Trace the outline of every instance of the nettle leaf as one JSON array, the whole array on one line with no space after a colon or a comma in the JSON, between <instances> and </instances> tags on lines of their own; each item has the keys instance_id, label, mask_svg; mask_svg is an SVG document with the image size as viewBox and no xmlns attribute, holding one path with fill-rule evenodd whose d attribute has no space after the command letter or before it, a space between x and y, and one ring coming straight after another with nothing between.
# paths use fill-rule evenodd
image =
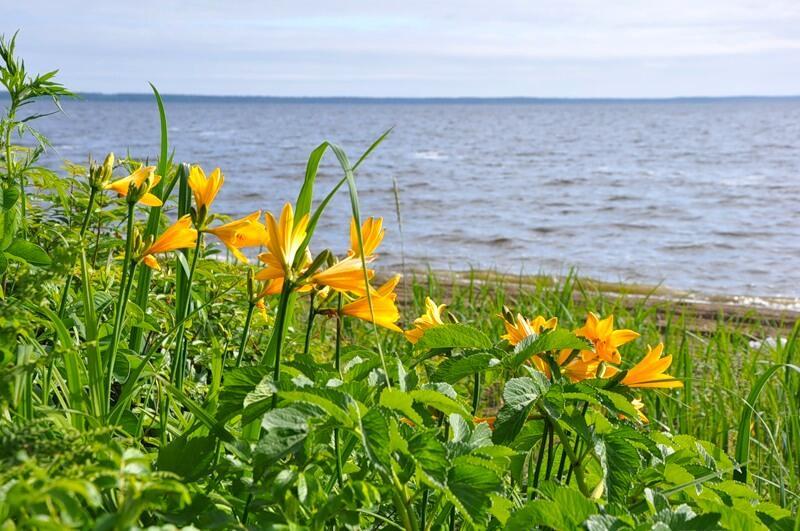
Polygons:
<instances>
[{"instance_id":1,"label":"nettle leaf","mask_svg":"<svg viewBox=\"0 0 800 531\"><path fill-rule=\"evenodd\" d=\"M507 523L506 529L530 529L536 526L542 526L555 529L579 529L584 522L597 512L597 506L574 488L560 486L550 489L544 489L548 499L540 499L532 501L513 513Z\"/></svg>"},{"instance_id":2,"label":"nettle leaf","mask_svg":"<svg viewBox=\"0 0 800 531\"><path fill-rule=\"evenodd\" d=\"M453 357L447 359L439 365L432 378L435 381L440 381L452 384L466 377L477 373L481 373L499 364L499 360L493 355L488 353L477 353L473 355Z\"/></svg>"},{"instance_id":3,"label":"nettle leaf","mask_svg":"<svg viewBox=\"0 0 800 531\"><path fill-rule=\"evenodd\" d=\"M437 430L420 431L407 440L408 454L417 466L417 472L422 474L427 483L438 488L443 487L447 480L447 475L449 463L447 455L447 450L444 445L437 437Z\"/></svg>"},{"instance_id":4,"label":"nettle leaf","mask_svg":"<svg viewBox=\"0 0 800 531\"><path fill-rule=\"evenodd\" d=\"M279 391L279 397L290 402L302 402L315 405L319 407L340 424L345 427L353 427L353 420L347 411L354 402L349 396L344 393L328 388L324 389L314 388L307 388L303 390L283 391Z\"/></svg>"},{"instance_id":5,"label":"nettle leaf","mask_svg":"<svg viewBox=\"0 0 800 531\"><path fill-rule=\"evenodd\" d=\"M603 473L603 481L605 485L605 490L609 503L615 503L624 504L633 483L633 479L640 467L640 456L634 447L622 438L604 436L595 440L594 450L599 460Z\"/></svg>"},{"instance_id":6,"label":"nettle leaf","mask_svg":"<svg viewBox=\"0 0 800 531\"><path fill-rule=\"evenodd\" d=\"M492 505L491 495L500 490L502 483L501 479L490 469L476 464L460 461L455 464L448 472L447 487L444 492L449 501L455 506L465 520L474 526L480 527L489 519L489 511Z\"/></svg>"},{"instance_id":7,"label":"nettle leaf","mask_svg":"<svg viewBox=\"0 0 800 531\"><path fill-rule=\"evenodd\" d=\"M45 266L51 264L51 259L43 249L37 245L22 239L13 240L5 250L6 254L24 261L32 265L39 266Z\"/></svg>"},{"instance_id":8,"label":"nettle leaf","mask_svg":"<svg viewBox=\"0 0 800 531\"><path fill-rule=\"evenodd\" d=\"M492 347L492 342L483 332L471 326L463 324L446 324L425 330L425 333L415 346L416 349L421 350L444 348L481 349L488 349Z\"/></svg>"},{"instance_id":9,"label":"nettle leaf","mask_svg":"<svg viewBox=\"0 0 800 531\"><path fill-rule=\"evenodd\" d=\"M513 369L518 367L533 356L537 354L564 349L573 349L582 350L591 349L591 345L583 339L579 338L572 332L565 329L557 328L556 329L525 339L516 346L514 353L503 360L503 364L508 368Z\"/></svg>"},{"instance_id":10,"label":"nettle leaf","mask_svg":"<svg viewBox=\"0 0 800 531\"><path fill-rule=\"evenodd\" d=\"M249 393L250 394L271 370L268 367L260 366L242 367L226 371L223 386L219 395L219 402L215 417L218 422L225 422L242 411L244 401Z\"/></svg>"},{"instance_id":11,"label":"nettle leaf","mask_svg":"<svg viewBox=\"0 0 800 531\"><path fill-rule=\"evenodd\" d=\"M421 389L414 390L409 393L414 400L428 406L440 411L445 415L456 414L460 415L466 419L471 419L471 416L466 408L454 399L447 396L441 392L433 389Z\"/></svg>"},{"instance_id":12,"label":"nettle leaf","mask_svg":"<svg viewBox=\"0 0 800 531\"><path fill-rule=\"evenodd\" d=\"M262 456L268 461L276 460L293 451L303 444L309 433L309 419L322 414L322 410L307 404L293 404L287 407L269 411L263 416L261 424L262 430L262 435L253 452Z\"/></svg>"},{"instance_id":13,"label":"nettle leaf","mask_svg":"<svg viewBox=\"0 0 800 531\"><path fill-rule=\"evenodd\" d=\"M358 416L357 422L360 433L362 445L369 460L376 466L385 471L391 466L390 461L390 447L389 424L387 420L383 415L378 408L370 409L364 416Z\"/></svg>"},{"instance_id":14,"label":"nettle leaf","mask_svg":"<svg viewBox=\"0 0 800 531\"><path fill-rule=\"evenodd\" d=\"M158 455L157 464L159 470L172 472L191 482L201 477L208 471L214 458L217 438L211 435L191 438L185 435L178 437L165 446L160 448Z\"/></svg>"},{"instance_id":15,"label":"nettle leaf","mask_svg":"<svg viewBox=\"0 0 800 531\"><path fill-rule=\"evenodd\" d=\"M423 425L423 419L413 408L413 397L407 393L394 388L385 388L381 394L379 402L381 406L398 411L415 424L419 426Z\"/></svg>"},{"instance_id":16,"label":"nettle leaf","mask_svg":"<svg viewBox=\"0 0 800 531\"><path fill-rule=\"evenodd\" d=\"M543 374L535 373L528 377L512 378L507 382L503 392L504 404L498 413L495 423L495 428L493 439L495 443L500 444L513 440L523 427L531 410L538 399L548 392L550 384Z\"/></svg>"}]
</instances>

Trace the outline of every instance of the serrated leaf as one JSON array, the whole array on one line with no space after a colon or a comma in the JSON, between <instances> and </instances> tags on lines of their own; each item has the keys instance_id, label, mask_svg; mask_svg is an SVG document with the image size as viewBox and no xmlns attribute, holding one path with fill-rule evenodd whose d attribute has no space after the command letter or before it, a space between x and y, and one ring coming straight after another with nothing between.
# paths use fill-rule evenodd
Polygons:
<instances>
[{"instance_id":1,"label":"serrated leaf","mask_svg":"<svg viewBox=\"0 0 800 531\"><path fill-rule=\"evenodd\" d=\"M213 436L205 436L189 438L185 435L178 437L165 446L161 447L158 454L157 465L159 470L172 472L189 481L199 478L207 472L214 458L217 438Z\"/></svg>"},{"instance_id":2,"label":"serrated leaf","mask_svg":"<svg viewBox=\"0 0 800 531\"><path fill-rule=\"evenodd\" d=\"M313 416L314 410L307 405L293 404L285 408L276 409L269 411L263 416L261 424L262 430L262 436L254 449L255 453L263 455L267 461L274 461L293 451L303 444L309 432L309 418Z\"/></svg>"},{"instance_id":3,"label":"serrated leaf","mask_svg":"<svg viewBox=\"0 0 800 531\"><path fill-rule=\"evenodd\" d=\"M512 378L506 383L503 393L504 404L497 415L493 437L494 442L500 444L513 440L523 427L531 410L538 399L546 393L550 385L545 376L537 373L528 377Z\"/></svg>"},{"instance_id":4,"label":"serrated leaf","mask_svg":"<svg viewBox=\"0 0 800 531\"><path fill-rule=\"evenodd\" d=\"M413 399L411 395L398 389L392 388L385 388L381 394L379 402L381 406L398 411L418 426L423 425L423 419L413 408Z\"/></svg>"},{"instance_id":5,"label":"serrated leaf","mask_svg":"<svg viewBox=\"0 0 800 531\"><path fill-rule=\"evenodd\" d=\"M488 349L492 347L492 342L483 332L471 326L463 324L445 324L426 330L424 336L416 343L415 348L419 350L424 349L452 348L473 349Z\"/></svg>"},{"instance_id":6,"label":"serrated leaf","mask_svg":"<svg viewBox=\"0 0 800 531\"><path fill-rule=\"evenodd\" d=\"M431 389L412 390L410 394L414 400L428 406L438 410L446 415L455 414L461 415L464 419L472 419L465 407L455 400L438 391Z\"/></svg>"},{"instance_id":7,"label":"serrated leaf","mask_svg":"<svg viewBox=\"0 0 800 531\"><path fill-rule=\"evenodd\" d=\"M492 505L491 495L500 490L502 483L499 477L491 470L485 467L465 462L458 462L449 470L445 494L461 514L463 518L473 526L481 527L489 519L489 511Z\"/></svg>"},{"instance_id":8,"label":"serrated leaf","mask_svg":"<svg viewBox=\"0 0 800 531\"><path fill-rule=\"evenodd\" d=\"M432 378L435 381L440 381L452 384L468 376L483 372L499 362L496 357L488 353L478 353L472 355L449 358L440 364L437 369Z\"/></svg>"},{"instance_id":9,"label":"serrated leaf","mask_svg":"<svg viewBox=\"0 0 800 531\"><path fill-rule=\"evenodd\" d=\"M436 430L418 432L408 439L408 449L409 455L416 465L418 473L422 473L427 481L437 487L442 487L447 480L447 472L449 463L447 456L447 451L444 445L436 436Z\"/></svg>"},{"instance_id":10,"label":"serrated leaf","mask_svg":"<svg viewBox=\"0 0 800 531\"><path fill-rule=\"evenodd\" d=\"M503 360L504 366L511 369L516 368L536 354L564 349L590 349L591 345L571 332L565 329L557 328L548 332L542 334L533 339L519 344L514 353Z\"/></svg>"}]
</instances>

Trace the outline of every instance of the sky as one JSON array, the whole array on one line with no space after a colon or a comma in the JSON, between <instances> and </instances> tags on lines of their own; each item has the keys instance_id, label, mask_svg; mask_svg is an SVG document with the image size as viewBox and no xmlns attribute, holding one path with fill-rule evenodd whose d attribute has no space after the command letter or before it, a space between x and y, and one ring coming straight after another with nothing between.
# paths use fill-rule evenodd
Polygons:
<instances>
[{"instance_id":1,"label":"sky","mask_svg":"<svg viewBox=\"0 0 800 531\"><path fill-rule=\"evenodd\" d=\"M149 80L163 93L221 95L416 97L660 97L800 94L800 0L598 0L450 1L406 0L399 2L364 1L196 0L0 0L0 33L10 34L19 28L18 50L32 70L60 69L60 80L72 90L104 93L147 92Z\"/></svg>"}]
</instances>

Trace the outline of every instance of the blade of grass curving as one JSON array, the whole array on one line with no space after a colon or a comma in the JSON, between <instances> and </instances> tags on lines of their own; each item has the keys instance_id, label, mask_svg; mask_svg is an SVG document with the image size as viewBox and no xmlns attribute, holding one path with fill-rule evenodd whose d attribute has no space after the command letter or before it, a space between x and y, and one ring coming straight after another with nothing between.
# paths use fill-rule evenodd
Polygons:
<instances>
[{"instance_id":1,"label":"blade of grass curving","mask_svg":"<svg viewBox=\"0 0 800 531\"><path fill-rule=\"evenodd\" d=\"M357 229L356 231L359 248L365 285L366 296L370 312L370 318L374 333L376 346L379 354L387 387L392 388L380 338L375 321L374 309L371 292L369 285L369 277L367 271L366 258L363 251L363 239L361 231L361 220L358 195L353 171L346 154L342 148L335 144L331 144L331 148L336 155L345 174L348 186L352 212Z\"/></svg>"},{"instance_id":2,"label":"blade of grass curving","mask_svg":"<svg viewBox=\"0 0 800 531\"><path fill-rule=\"evenodd\" d=\"M299 221L303 216L310 213L313 199L313 189L319 166L324 155L330 144L326 141L321 144L311 152L307 165L306 170L305 178L297 199L295 207L295 222Z\"/></svg>"},{"instance_id":3,"label":"blade of grass curving","mask_svg":"<svg viewBox=\"0 0 800 531\"><path fill-rule=\"evenodd\" d=\"M85 250L81 247L81 266L82 288L81 292L84 311L84 319L89 390L92 410L96 418L103 418L107 415L106 403L104 396L103 364L98 345L98 321L94 301Z\"/></svg>"},{"instance_id":4,"label":"blade of grass curving","mask_svg":"<svg viewBox=\"0 0 800 531\"><path fill-rule=\"evenodd\" d=\"M739 469L734 471L733 479L743 483L747 483L748 468L748 464L750 453L750 426L753 413L759 397L769 379L778 371L783 368L794 370L800 373L800 367L794 365L780 364L773 364L763 373L754 384L745 402L738 427L735 452L734 456L735 460L739 465Z\"/></svg>"},{"instance_id":5,"label":"blade of grass curving","mask_svg":"<svg viewBox=\"0 0 800 531\"><path fill-rule=\"evenodd\" d=\"M160 127L160 152L156 171L163 179L150 191L165 202L172 190L172 185L164 195L164 188L170 167L171 158L169 156L168 125L163 101L157 89L153 84L149 82L155 97L159 113ZM146 312L148 301L152 271L149 267L141 267L138 272L137 285L134 301L139 308ZM151 207L143 237L155 236L158 230L162 211L162 207ZM131 332L129 340L129 348L138 353L143 345L144 333L143 329L136 327Z\"/></svg>"},{"instance_id":6,"label":"blade of grass curving","mask_svg":"<svg viewBox=\"0 0 800 531\"><path fill-rule=\"evenodd\" d=\"M242 280L237 280L222 291L186 315L181 321L174 324L172 328L162 333L156 338L152 342L147 350L142 356L140 364L132 371L123 387L116 404L109 414L109 424L113 425L119 422L124 409L138 387L138 380L146 367L150 359L165 341L169 339L172 334L176 333L185 322L189 320L238 286Z\"/></svg>"}]
</instances>

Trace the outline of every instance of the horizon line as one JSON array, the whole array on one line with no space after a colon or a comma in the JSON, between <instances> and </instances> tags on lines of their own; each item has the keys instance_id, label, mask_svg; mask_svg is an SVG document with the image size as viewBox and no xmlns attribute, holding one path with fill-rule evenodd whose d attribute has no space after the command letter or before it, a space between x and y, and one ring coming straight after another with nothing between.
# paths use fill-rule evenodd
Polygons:
<instances>
[{"instance_id":1,"label":"horizon line","mask_svg":"<svg viewBox=\"0 0 800 531\"><path fill-rule=\"evenodd\" d=\"M800 99L800 94L774 95L737 95L715 96L701 95L691 96L649 97L563 97L541 96L286 96L264 95L217 95L205 94L161 93L162 98L175 101L186 100L223 100L322 103L598 103L697 102L727 100L783 100ZM138 100L153 98L153 92L103 92L81 91L74 94L81 99ZM0 99L8 99L8 93L0 93Z\"/></svg>"}]
</instances>

